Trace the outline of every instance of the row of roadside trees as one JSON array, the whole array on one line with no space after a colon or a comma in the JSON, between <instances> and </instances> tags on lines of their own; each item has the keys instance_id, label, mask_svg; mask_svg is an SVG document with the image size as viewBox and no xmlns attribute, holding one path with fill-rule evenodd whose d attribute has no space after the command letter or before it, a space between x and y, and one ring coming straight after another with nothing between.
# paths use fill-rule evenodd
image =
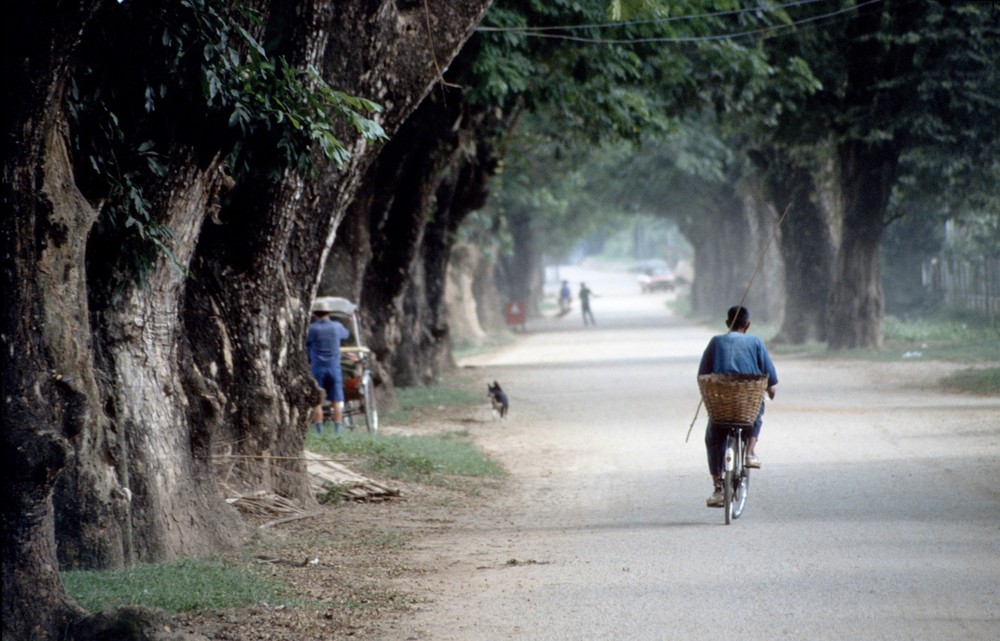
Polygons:
<instances>
[{"instance_id":1,"label":"row of roadside trees","mask_svg":"<svg viewBox=\"0 0 1000 641\"><path fill-rule=\"evenodd\" d=\"M883 238L890 231L892 267L939 250L945 220L964 230L980 259L995 251L999 201L994 188L998 175L995 91L1000 20L996 8L977 3L803 3L766 13L768 19L741 28L762 29L764 36L739 51L738 41L730 46L731 68L709 55L710 67L726 80L718 88L711 73L699 77L696 70L707 54L691 50L696 43L660 42L660 59L689 58L682 76L693 80L701 92L693 102L655 111L674 117L666 126L642 127L640 139L604 148L575 144L584 129L550 126L551 118L527 119L510 147L524 150L505 171L499 205L510 220L533 219L541 238L534 246L551 248L577 226L601 213L639 211L675 219L696 250L695 310L710 313L738 298L777 221L787 212L778 237L779 261L765 261L765 283L750 291L755 307L776 310L783 321L778 340L793 343L825 340L832 349L879 346L885 298L881 283ZM678 19L653 3L639 3L629 20ZM582 38L564 44L577 49L605 46ZM515 262L523 264L533 251L529 246ZM531 216L548 207L549 217Z\"/></svg>"},{"instance_id":2,"label":"row of roadside trees","mask_svg":"<svg viewBox=\"0 0 1000 641\"><path fill-rule=\"evenodd\" d=\"M220 0L41 3L5 7L5 130L10 151L4 162L4 567L3 638L86 638L89 619L64 595L56 567L108 567L208 551L240 542L240 516L223 502L216 464L225 459L239 490L265 490L310 501L299 455L315 393L302 349L309 304L317 290L357 299L366 313L383 385L427 383L451 361L444 290L450 258L458 240L499 243L496 274L508 295L529 292L543 252L594 225L589 213L611 205L673 217L697 250L696 304L707 309L737 297L780 212L790 211L781 232L786 339L826 338L832 347L878 345L883 304L878 279L879 243L888 222L931 201L950 211L995 216L998 13L983 3L817 1L747 8L703 2L497 1L227 3Z\"/></svg>"}]
</instances>

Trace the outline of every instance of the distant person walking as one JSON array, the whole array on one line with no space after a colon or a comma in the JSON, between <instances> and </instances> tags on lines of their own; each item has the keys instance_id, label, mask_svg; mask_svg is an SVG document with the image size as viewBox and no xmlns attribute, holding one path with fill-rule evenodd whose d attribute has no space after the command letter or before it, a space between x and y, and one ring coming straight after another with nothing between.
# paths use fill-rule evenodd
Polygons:
<instances>
[{"instance_id":1,"label":"distant person walking","mask_svg":"<svg viewBox=\"0 0 1000 641\"><path fill-rule=\"evenodd\" d=\"M578 294L580 302L583 320L585 326L590 325L597 325L590 306L590 300L592 296L597 297L586 285L582 281Z\"/></svg>"},{"instance_id":2,"label":"distant person walking","mask_svg":"<svg viewBox=\"0 0 1000 641\"><path fill-rule=\"evenodd\" d=\"M569 282L564 280L561 286L559 296L560 316L566 315L570 310L572 297Z\"/></svg>"}]
</instances>

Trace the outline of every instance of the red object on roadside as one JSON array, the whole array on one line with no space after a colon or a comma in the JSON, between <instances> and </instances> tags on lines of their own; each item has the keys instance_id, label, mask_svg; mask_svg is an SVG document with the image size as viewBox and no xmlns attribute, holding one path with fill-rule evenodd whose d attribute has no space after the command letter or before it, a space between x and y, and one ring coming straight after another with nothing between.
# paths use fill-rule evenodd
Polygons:
<instances>
[{"instance_id":1,"label":"red object on roadside","mask_svg":"<svg viewBox=\"0 0 1000 641\"><path fill-rule=\"evenodd\" d=\"M505 317L507 325L513 327L520 326L522 332L525 328L526 318L526 310L523 301L508 301L505 305Z\"/></svg>"}]
</instances>

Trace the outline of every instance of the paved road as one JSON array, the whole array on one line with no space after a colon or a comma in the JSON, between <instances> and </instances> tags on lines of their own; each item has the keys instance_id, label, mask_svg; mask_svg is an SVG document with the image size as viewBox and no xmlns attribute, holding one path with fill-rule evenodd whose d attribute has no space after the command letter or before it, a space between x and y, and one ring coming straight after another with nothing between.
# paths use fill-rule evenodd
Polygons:
<instances>
[{"instance_id":1,"label":"paved road","mask_svg":"<svg viewBox=\"0 0 1000 641\"><path fill-rule=\"evenodd\" d=\"M530 640L860 639L901 640L1000 639L1000 399L940 394L930 386L948 365L912 363L876 364L778 357L779 395L768 407L759 451L764 467L754 474L745 515L725 527L722 512L703 506L711 488L704 460L702 415L688 444L683 439L699 401L694 378L700 352L712 332L670 319L660 296L640 296L629 277L585 274L598 296L593 305L599 327L584 329L577 315L533 324L514 348L469 363L503 382L511 397L510 420L473 429L480 443L512 471L512 492L487 510L459 517L451 530L422 541L421 561L439 570L421 579L427 598L402 638L439 641ZM576 285L583 274L563 271Z\"/></svg>"}]
</instances>

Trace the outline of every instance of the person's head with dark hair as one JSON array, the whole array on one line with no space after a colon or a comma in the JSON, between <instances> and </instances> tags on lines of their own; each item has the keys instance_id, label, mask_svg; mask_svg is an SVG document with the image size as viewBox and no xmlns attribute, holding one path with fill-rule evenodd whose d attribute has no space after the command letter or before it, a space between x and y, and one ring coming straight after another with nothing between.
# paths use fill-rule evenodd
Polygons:
<instances>
[{"instance_id":1,"label":"person's head with dark hair","mask_svg":"<svg viewBox=\"0 0 1000 641\"><path fill-rule=\"evenodd\" d=\"M730 331L745 331L749 326L749 309L738 305L730 308L727 313L727 319L726 324Z\"/></svg>"}]
</instances>

